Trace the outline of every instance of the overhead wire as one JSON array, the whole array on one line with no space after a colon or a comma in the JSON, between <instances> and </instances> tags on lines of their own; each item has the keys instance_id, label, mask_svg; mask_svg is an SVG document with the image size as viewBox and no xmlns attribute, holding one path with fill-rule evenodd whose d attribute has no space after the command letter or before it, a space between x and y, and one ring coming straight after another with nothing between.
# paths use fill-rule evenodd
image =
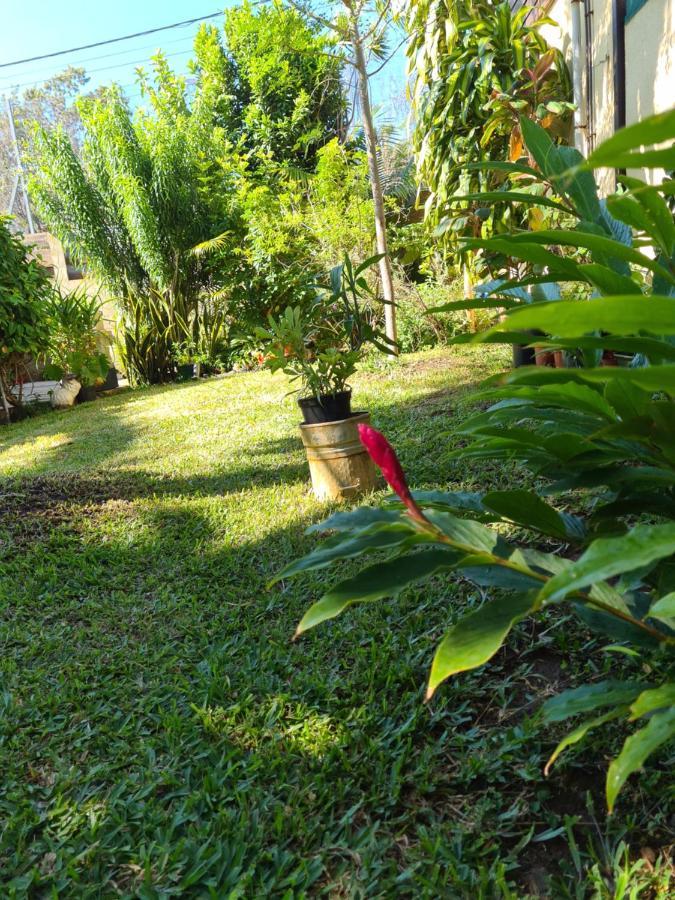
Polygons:
<instances>
[{"instance_id":1,"label":"overhead wire","mask_svg":"<svg viewBox=\"0 0 675 900\"><path fill-rule=\"evenodd\" d=\"M89 62L95 62L109 58L125 55L143 52L143 51L157 49L157 45L151 45L147 44L140 47L132 47L125 50L118 51L108 54L87 57L83 59L75 60L66 64L69 66L78 67ZM39 83L53 76L53 66L43 72L35 71L22 72L18 77L35 76L40 76L37 81L29 83ZM191 35L163 42L163 46L168 46L186 42L192 47L193 36ZM7 73L3 75L0 75L0 79L6 81L18 76ZM132 63L121 62L120 67Z\"/></svg>"},{"instance_id":2,"label":"overhead wire","mask_svg":"<svg viewBox=\"0 0 675 900\"><path fill-rule=\"evenodd\" d=\"M132 34L104 40L67 49L4 63L0 63L0 68L4 68L56 57L111 44L192 24L222 16L222 11L187 20L137 32Z\"/></svg>"}]
</instances>

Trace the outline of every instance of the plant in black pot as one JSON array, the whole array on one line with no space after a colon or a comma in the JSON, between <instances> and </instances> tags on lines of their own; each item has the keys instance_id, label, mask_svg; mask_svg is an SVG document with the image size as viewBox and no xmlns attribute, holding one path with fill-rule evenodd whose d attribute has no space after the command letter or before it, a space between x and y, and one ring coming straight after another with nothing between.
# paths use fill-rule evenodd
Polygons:
<instances>
[{"instance_id":1,"label":"plant in black pot","mask_svg":"<svg viewBox=\"0 0 675 900\"><path fill-rule=\"evenodd\" d=\"M176 363L177 373L177 380L180 382L187 382L192 380L195 375L196 349L194 343L190 341L186 341L176 346L174 350L174 359Z\"/></svg>"},{"instance_id":2,"label":"plant in black pot","mask_svg":"<svg viewBox=\"0 0 675 900\"><path fill-rule=\"evenodd\" d=\"M364 276L365 271L379 260L379 256L370 258L355 269L346 255L344 262L330 271L327 285L318 285L314 299L304 306L289 307L277 318L269 316L267 329L258 328L256 334L263 347L266 367L274 372L283 371L293 383L300 382L300 386L290 393L300 393L298 401L304 420L300 427L303 442L307 451L315 494L320 498L333 499L358 494L375 487L375 473L358 437L357 425L370 419L367 412L352 412L350 381L370 344L387 353L391 350L391 343L378 329L376 300Z\"/></svg>"}]
</instances>

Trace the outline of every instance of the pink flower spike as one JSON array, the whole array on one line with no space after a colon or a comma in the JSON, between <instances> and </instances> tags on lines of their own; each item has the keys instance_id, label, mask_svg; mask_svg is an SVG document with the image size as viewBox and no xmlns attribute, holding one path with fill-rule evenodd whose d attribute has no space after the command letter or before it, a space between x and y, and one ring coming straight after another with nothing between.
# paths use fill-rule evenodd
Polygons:
<instances>
[{"instance_id":1,"label":"pink flower spike","mask_svg":"<svg viewBox=\"0 0 675 900\"><path fill-rule=\"evenodd\" d=\"M368 424L359 424L358 429L361 442L375 463L381 470L384 477L389 485L404 503L411 517L421 522L427 522L426 518L418 505L413 498L408 487L404 472L393 448L383 434Z\"/></svg>"}]
</instances>

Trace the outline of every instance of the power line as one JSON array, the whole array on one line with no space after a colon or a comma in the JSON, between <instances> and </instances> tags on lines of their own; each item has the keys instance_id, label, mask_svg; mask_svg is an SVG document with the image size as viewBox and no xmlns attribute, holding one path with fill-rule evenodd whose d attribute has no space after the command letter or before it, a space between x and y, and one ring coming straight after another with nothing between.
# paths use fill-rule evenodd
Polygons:
<instances>
[{"instance_id":1,"label":"power line","mask_svg":"<svg viewBox=\"0 0 675 900\"><path fill-rule=\"evenodd\" d=\"M89 70L85 73L88 75L100 72L108 71L129 66L141 65L148 62L147 57L136 61L131 60L120 63ZM4 86L7 88L20 88L43 83L46 79L42 78L35 81L9 85ZM164 58L170 58L187 54L191 52L189 48L168 54L164 54Z\"/></svg>"},{"instance_id":2,"label":"power line","mask_svg":"<svg viewBox=\"0 0 675 900\"><path fill-rule=\"evenodd\" d=\"M220 11L211 14L175 23L168 25L142 31L128 35L84 45L77 47L5 63L0 63L0 68L4 68L8 67L64 55L82 50L94 48L135 38L187 25L194 24L206 20L222 16L224 14Z\"/></svg>"},{"instance_id":3,"label":"power line","mask_svg":"<svg viewBox=\"0 0 675 900\"><path fill-rule=\"evenodd\" d=\"M133 47L123 50L107 54L101 54L74 61L67 64L76 67L81 67L84 63L93 62L114 57L137 53L147 50L157 49L155 44L151 45L144 45L140 47ZM39 70L33 71L22 72L19 77L23 77L42 74L43 76L42 80L47 80L53 73L53 66L48 69L44 69L44 73L40 73ZM165 41L163 46L173 45L187 41L192 46L192 36L184 36L177 39ZM6 81L17 76L10 74L3 74L0 78ZM125 65L124 62L119 65Z\"/></svg>"}]
</instances>

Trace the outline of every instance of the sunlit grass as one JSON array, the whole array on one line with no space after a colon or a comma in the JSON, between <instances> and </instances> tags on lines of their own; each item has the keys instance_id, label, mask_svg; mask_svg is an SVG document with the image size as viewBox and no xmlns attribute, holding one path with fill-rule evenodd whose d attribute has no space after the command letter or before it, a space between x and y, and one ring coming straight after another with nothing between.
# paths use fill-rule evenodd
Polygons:
<instances>
[{"instance_id":1,"label":"sunlit grass","mask_svg":"<svg viewBox=\"0 0 675 900\"><path fill-rule=\"evenodd\" d=\"M544 654L535 651L524 625L489 668L453 679L429 706L421 701L433 649L444 629L467 606L482 602L477 589L438 578L391 601L363 606L292 643L295 625L333 576L326 572L268 589L269 579L287 562L316 543L303 529L327 513L310 492L307 466L297 431L298 412L283 380L259 372L126 393L0 430L0 895L78 897L527 897L532 871L541 873L552 896L586 896L595 886L592 866L611 874L624 861L594 861L599 846L586 795L610 856L624 836L634 854L647 842L658 856L669 835L663 777L656 771L629 786L611 823L605 823L601 797L607 736L567 762L546 782L541 769L556 740L529 717L542 695L608 665L585 631L572 623L548 636ZM430 352L371 367L354 381L355 407L367 409L397 447L413 485L482 488L510 483L515 471L450 459L450 450L461 445L453 430L471 408L470 388L507 361L501 350ZM631 875L631 886L648 891L670 878L662 862ZM581 846L577 872L565 825Z\"/></svg>"}]
</instances>

